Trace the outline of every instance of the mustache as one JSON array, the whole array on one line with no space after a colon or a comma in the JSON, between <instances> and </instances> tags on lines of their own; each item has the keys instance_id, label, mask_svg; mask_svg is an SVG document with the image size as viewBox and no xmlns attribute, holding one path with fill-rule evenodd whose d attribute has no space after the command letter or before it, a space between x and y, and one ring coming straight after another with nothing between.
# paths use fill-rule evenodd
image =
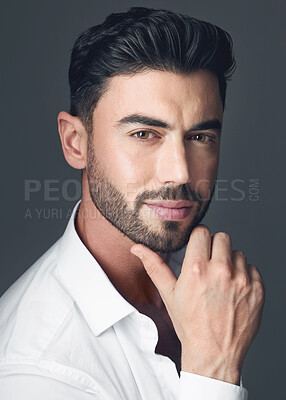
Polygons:
<instances>
[{"instance_id":1,"label":"mustache","mask_svg":"<svg viewBox=\"0 0 286 400\"><path fill-rule=\"evenodd\" d=\"M176 200L174 201L183 200L188 200L192 202L197 202L201 206L203 199L197 191L192 190L189 186L184 184L176 187L172 186L167 186L156 191L152 191L146 190L137 196L135 200L135 209L139 209L140 205L146 200L157 200L161 201L168 200Z\"/></svg>"}]
</instances>

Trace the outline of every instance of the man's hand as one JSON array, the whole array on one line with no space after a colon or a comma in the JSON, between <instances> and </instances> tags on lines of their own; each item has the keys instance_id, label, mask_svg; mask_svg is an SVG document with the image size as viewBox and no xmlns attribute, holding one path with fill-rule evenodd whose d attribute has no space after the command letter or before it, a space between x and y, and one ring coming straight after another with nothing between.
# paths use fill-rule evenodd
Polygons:
<instances>
[{"instance_id":1,"label":"man's hand","mask_svg":"<svg viewBox=\"0 0 286 400\"><path fill-rule=\"evenodd\" d=\"M212 237L208 228L201 225L193 229L187 248L180 275L178 280L171 270L159 255L143 245L139 244L132 246L131 252L140 257L145 269L160 293L182 346L182 370L217 379L238 385L243 361L251 343L256 335L260 325L264 300L264 289L261 277L256 267L247 263L243 253L232 249L230 237L225 233L217 233Z\"/></svg>"}]
</instances>

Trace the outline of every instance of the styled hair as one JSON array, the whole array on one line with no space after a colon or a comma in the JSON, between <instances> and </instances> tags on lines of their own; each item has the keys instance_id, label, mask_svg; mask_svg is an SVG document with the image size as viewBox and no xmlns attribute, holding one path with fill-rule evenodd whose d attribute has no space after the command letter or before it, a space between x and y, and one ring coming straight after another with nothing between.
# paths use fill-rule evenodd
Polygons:
<instances>
[{"instance_id":1,"label":"styled hair","mask_svg":"<svg viewBox=\"0 0 286 400\"><path fill-rule=\"evenodd\" d=\"M162 9L153 9L142 7L132 7L127 12L113 13L108 16L103 23L89 28L79 36L75 43L72 51L69 72L70 95L71 101L70 114L79 117L89 133L92 129L92 117L95 106L107 88L108 79L119 74L133 74L149 70L159 70L185 74L200 69L208 70L217 75L221 100L224 110L225 104L227 82L231 77L235 68L235 61L232 48L233 46L231 36L224 30L210 23Z\"/></svg>"}]
</instances>

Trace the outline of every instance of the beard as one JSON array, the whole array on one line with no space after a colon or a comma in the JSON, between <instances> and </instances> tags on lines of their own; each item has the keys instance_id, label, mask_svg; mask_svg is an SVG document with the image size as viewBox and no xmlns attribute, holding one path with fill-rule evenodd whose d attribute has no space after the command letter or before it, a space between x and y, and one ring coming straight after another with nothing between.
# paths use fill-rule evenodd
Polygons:
<instances>
[{"instance_id":1,"label":"beard","mask_svg":"<svg viewBox=\"0 0 286 400\"><path fill-rule=\"evenodd\" d=\"M200 222L206 214L214 194L215 184L210 194L205 201L197 191L191 190L188 184L177 186L167 186L157 190L145 190L136 196L132 209L123 194L108 180L98 162L95 158L94 150L92 145L89 141L88 146L87 174L89 190L91 198L94 204L103 217L107 220L116 228L135 243L139 243L144 245L156 252L165 253L172 253L180 250L188 243L191 232ZM159 201L168 200L189 200L194 203L195 215L188 225L183 227L182 221L168 221L160 220L160 228L154 226L139 215L145 200L155 199Z\"/></svg>"}]
</instances>

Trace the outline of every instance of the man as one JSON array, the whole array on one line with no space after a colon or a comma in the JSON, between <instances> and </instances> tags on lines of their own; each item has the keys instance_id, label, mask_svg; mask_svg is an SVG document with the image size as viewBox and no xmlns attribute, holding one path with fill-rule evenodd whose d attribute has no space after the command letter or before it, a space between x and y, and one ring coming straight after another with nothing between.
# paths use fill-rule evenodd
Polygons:
<instances>
[{"instance_id":1,"label":"man","mask_svg":"<svg viewBox=\"0 0 286 400\"><path fill-rule=\"evenodd\" d=\"M158 400L163 399L222 400L247 399L247 393L241 383L241 369L245 355L259 328L264 298L262 281L256 267L248 264L243 253L232 249L230 237L224 233L212 235L206 226L198 225L207 211L214 189L219 160L219 151L225 102L226 82L234 68L231 39L227 33L213 25L163 10L153 10L138 7L125 13L111 14L103 24L90 28L79 37L74 46L70 63L71 111L59 113L58 123L63 151L67 162L74 168L82 169L82 200L76 206L63 236L6 292L1 301L1 340L0 399L70 399L99 399Z\"/></svg>"}]
</instances>

